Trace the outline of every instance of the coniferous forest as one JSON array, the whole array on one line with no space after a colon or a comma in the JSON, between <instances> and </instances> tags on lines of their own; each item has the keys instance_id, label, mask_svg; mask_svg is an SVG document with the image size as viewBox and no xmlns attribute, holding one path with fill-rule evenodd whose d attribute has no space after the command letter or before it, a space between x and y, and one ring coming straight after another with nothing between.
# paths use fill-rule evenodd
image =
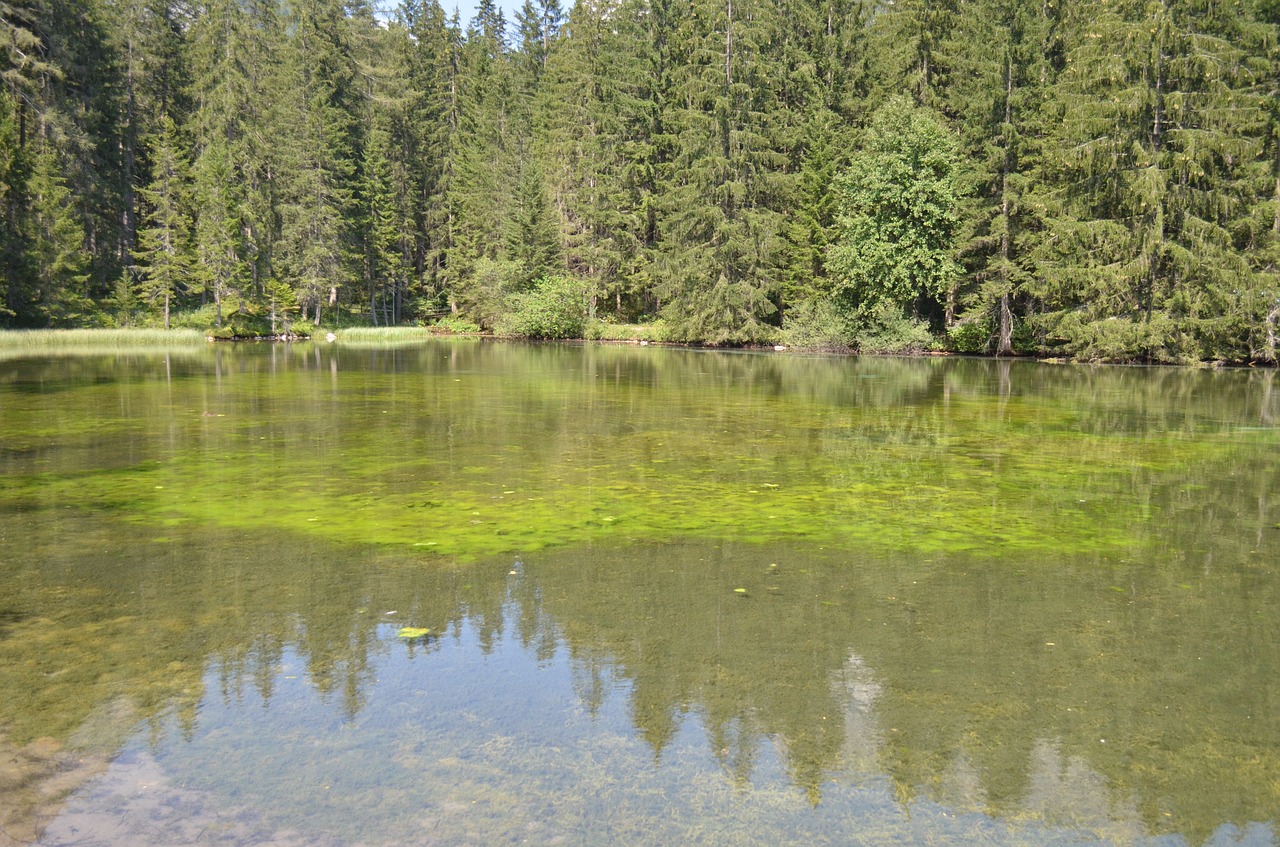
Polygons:
<instances>
[{"instance_id":1,"label":"coniferous forest","mask_svg":"<svg viewBox=\"0 0 1280 847\"><path fill-rule=\"evenodd\" d=\"M0 285L0 326L178 326L269 329L357 320L380 326L431 322L530 336L599 335L612 323L648 322L671 341L1060 355L1102 360L1276 362L1280 331L1280 0L577 0L527 0L510 20L489 0L466 22L434 0L403 0L395 8L367 0L0 0Z\"/></svg>"}]
</instances>

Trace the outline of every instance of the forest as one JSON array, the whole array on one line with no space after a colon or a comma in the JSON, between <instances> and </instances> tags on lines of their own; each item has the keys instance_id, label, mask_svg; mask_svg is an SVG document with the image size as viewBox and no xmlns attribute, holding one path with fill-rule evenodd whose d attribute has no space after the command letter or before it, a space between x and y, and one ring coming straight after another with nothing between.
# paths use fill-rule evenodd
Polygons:
<instances>
[{"instance_id":1,"label":"forest","mask_svg":"<svg viewBox=\"0 0 1280 847\"><path fill-rule=\"evenodd\" d=\"M1280 332L1280 0L577 0L526 0L510 20L489 0L467 21L426 0L7 0L0 0L0 327L197 326L222 335L282 334L297 326L422 324L527 337L608 337L622 325L646 324L659 340L720 345L784 344L804 348L1064 356L1107 361L1276 363Z\"/></svg>"}]
</instances>

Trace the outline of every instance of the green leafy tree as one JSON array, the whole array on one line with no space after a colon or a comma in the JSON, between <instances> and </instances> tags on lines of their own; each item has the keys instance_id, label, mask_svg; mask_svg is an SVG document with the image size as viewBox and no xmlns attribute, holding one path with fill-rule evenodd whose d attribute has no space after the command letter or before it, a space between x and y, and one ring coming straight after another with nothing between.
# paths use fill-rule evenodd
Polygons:
<instances>
[{"instance_id":1,"label":"green leafy tree","mask_svg":"<svg viewBox=\"0 0 1280 847\"><path fill-rule=\"evenodd\" d=\"M902 96L891 99L875 113L862 145L837 181L839 238L830 255L834 297L842 312L856 323L883 320L884 315L940 317L944 301L961 272L954 255L957 246L958 210L961 188L957 173L958 141L935 113Z\"/></svg>"}]
</instances>

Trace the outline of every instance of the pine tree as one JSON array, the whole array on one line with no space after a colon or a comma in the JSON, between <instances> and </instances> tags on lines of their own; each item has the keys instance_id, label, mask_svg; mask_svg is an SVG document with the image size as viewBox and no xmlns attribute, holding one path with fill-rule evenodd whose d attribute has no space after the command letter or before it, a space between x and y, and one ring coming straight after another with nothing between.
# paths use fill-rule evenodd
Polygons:
<instances>
[{"instance_id":1,"label":"pine tree","mask_svg":"<svg viewBox=\"0 0 1280 847\"><path fill-rule=\"evenodd\" d=\"M123 203L117 174L121 173L120 151L122 147L119 94L119 57L110 40L110 10L99 0L65 3L32 0L22 4L17 30L27 25L39 43L39 68L27 65L36 87L23 90L31 111L21 111L20 122L32 121L20 131L26 143L36 143L53 149L76 208L76 216L85 232L90 279L85 295L92 297L106 293L122 271L122 241Z\"/></svg>"},{"instance_id":2,"label":"pine tree","mask_svg":"<svg viewBox=\"0 0 1280 847\"><path fill-rule=\"evenodd\" d=\"M1062 104L1061 131L1053 141L1052 163L1060 202L1049 208L1055 239L1046 243L1037 258L1044 273L1035 290L1048 312L1045 328L1074 354L1106 358L1146 357L1165 360L1229 354L1222 344L1225 315L1235 292L1247 287L1248 268L1232 239L1233 222L1245 215L1239 193L1240 165L1256 155L1246 126L1256 113L1239 96L1246 69L1231 32L1244 16L1234 3L1203 4L1196 0L1168 0L1150 4L1131 2L1081 10L1055 97Z\"/></svg>"},{"instance_id":3,"label":"pine tree","mask_svg":"<svg viewBox=\"0 0 1280 847\"><path fill-rule=\"evenodd\" d=\"M277 199L273 196L279 135L272 127L272 105L287 104L282 92L271 90L281 77L275 61L282 36L273 3L263 0L205 0L196 10L190 34L192 66L192 133L195 139L193 176L196 214L196 245L201 283L215 301L215 325L222 326L224 301L233 300L243 309L247 299L259 293L272 271Z\"/></svg>"},{"instance_id":4,"label":"pine tree","mask_svg":"<svg viewBox=\"0 0 1280 847\"><path fill-rule=\"evenodd\" d=\"M680 144L673 170L669 227L663 238L662 290L668 303L665 312L676 336L716 343L744 343L766 339L773 331L766 321L777 310L774 300L781 250L782 217L774 205L779 202L778 175L787 164L771 134L779 109L776 97L779 68L768 50L780 24L772 15L774 8L762 0L698 2L683 34L691 47L688 63L678 71L678 96L684 101L677 116Z\"/></svg>"},{"instance_id":5,"label":"pine tree","mask_svg":"<svg viewBox=\"0 0 1280 847\"><path fill-rule=\"evenodd\" d=\"M861 119L867 56L863 8L857 0L779 0L780 15L789 23L782 30L779 49L784 66L784 82L779 91L785 115L780 141L788 159L784 187L786 194L780 206L786 213L783 281L779 299L785 328L789 309L822 299L828 291L826 258L835 236L835 195L831 188L837 172L846 164L852 140L851 127Z\"/></svg>"},{"instance_id":6,"label":"pine tree","mask_svg":"<svg viewBox=\"0 0 1280 847\"><path fill-rule=\"evenodd\" d=\"M1276 364L1280 362L1280 0L1260 0L1254 7L1254 16L1248 26L1248 38L1241 40L1250 47L1256 83L1248 93L1255 104L1260 119L1257 134L1260 144L1259 154L1249 170L1251 187L1249 191L1253 212L1236 231L1236 239L1247 252L1253 272L1252 284L1240 297L1239 307L1240 321L1232 333L1242 338L1249 358Z\"/></svg>"},{"instance_id":7,"label":"pine tree","mask_svg":"<svg viewBox=\"0 0 1280 847\"><path fill-rule=\"evenodd\" d=\"M152 151L153 179L149 186L141 190L142 198L149 210L138 236L137 260L142 264L141 279L138 292L148 302L161 305L165 329L169 329L172 301L189 284L193 274L191 244L192 221L187 209L189 189L183 159L178 147L175 127L171 118L164 116L161 121Z\"/></svg>"},{"instance_id":8,"label":"pine tree","mask_svg":"<svg viewBox=\"0 0 1280 847\"><path fill-rule=\"evenodd\" d=\"M406 205L408 198L402 184L399 189L388 154L391 144L391 134L375 123L366 141L362 164L359 197L364 232L361 241L363 274L372 324L394 325L399 319L399 306L409 288L413 276L411 219Z\"/></svg>"},{"instance_id":9,"label":"pine tree","mask_svg":"<svg viewBox=\"0 0 1280 847\"><path fill-rule=\"evenodd\" d=\"M50 146L44 146L36 156L30 183L30 212L25 232L28 241L29 270L33 278L31 310L50 326L77 326L92 319L95 309L89 295L90 257L85 250L85 230L75 207L71 191L63 177L64 165Z\"/></svg>"},{"instance_id":10,"label":"pine tree","mask_svg":"<svg viewBox=\"0 0 1280 847\"><path fill-rule=\"evenodd\" d=\"M24 292L24 281L29 278L23 223L29 205L28 186L30 168L28 150L21 142L19 108L9 90L0 88L0 271L5 281L4 297L0 304L0 320L6 322L18 316L18 311L27 298Z\"/></svg>"},{"instance_id":11,"label":"pine tree","mask_svg":"<svg viewBox=\"0 0 1280 847\"><path fill-rule=\"evenodd\" d=\"M136 240L139 216L137 189L148 182L148 169L151 163L149 145L159 134L158 122L165 116L182 116L185 109L183 93L186 85L182 55L186 22L173 0L107 0L114 27L115 49L120 58L122 80L121 155L120 189L124 215L120 249L123 263L129 265Z\"/></svg>"},{"instance_id":12,"label":"pine tree","mask_svg":"<svg viewBox=\"0 0 1280 847\"><path fill-rule=\"evenodd\" d=\"M222 327L224 315L224 303L242 291L248 278L248 263L244 261L237 201L234 192L235 183L229 146L223 137L215 136L204 149L195 165L194 192L195 206L199 210L195 226L196 271L193 281L203 295L212 295L215 306L215 327Z\"/></svg>"},{"instance_id":13,"label":"pine tree","mask_svg":"<svg viewBox=\"0 0 1280 847\"><path fill-rule=\"evenodd\" d=\"M918 104L937 109L945 105L945 92L950 61L946 48L956 19L957 0L896 0L891 3L878 3L873 5L868 24L868 32L870 56L869 65L877 102L904 89L912 95Z\"/></svg>"},{"instance_id":14,"label":"pine tree","mask_svg":"<svg viewBox=\"0 0 1280 847\"><path fill-rule=\"evenodd\" d=\"M460 52L457 103L458 126L446 201L452 222L451 245L446 262L450 301L454 303L489 298L481 292L491 286L479 285L474 271L479 261L506 262L504 231L514 198L512 189L519 177L513 146L517 139L511 128L513 94L509 58L501 38L504 28L501 12L490 2L482 3ZM514 269L503 276L519 275Z\"/></svg>"},{"instance_id":15,"label":"pine tree","mask_svg":"<svg viewBox=\"0 0 1280 847\"><path fill-rule=\"evenodd\" d=\"M525 0L521 7L516 13L516 25L519 44L515 55L516 75L520 79L522 92L526 99L531 102L536 95L538 87L565 22L565 16L558 0Z\"/></svg>"},{"instance_id":16,"label":"pine tree","mask_svg":"<svg viewBox=\"0 0 1280 847\"><path fill-rule=\"evenodd\" d=\"M362 148L355 195L357 210L352 221L363 275L365 301L375 324L393 325L400 320L408 299L417 289L425 240L421 230L424 172L428 166L419 159L424 145L418 122L430 120L417 112L424 99L413 74L416 50L402 16L381 25L369 3L348 4L353 55L357 66L358 115Z\"/></svg>"},{"instance_id":17,"label":"pine tree","mask_svg":"<svg viewBox=\"0 0 1280 847\"><path fill-rule=\"evenodd\" d=\"M557 225L548 201L543 174L536 159L526 147L520 151L519 182L515 190L505 228L506 255L519 267L519 282L521 287L529 287L536 281L563 270Z\"/></svg>"},{"instance_id":18,"label":"pine tree","mask_svg":"<svg viewBox=\"0 0 1280 847\"><path fill-rule=\"evenodd\" d=\"M461 122L459 88L461 61L461 34L455 18L451 25L437 0L405 0L398 15L405 35L396 41L407 76L405 92L407 99L400 144L409 166L406 175L413 183L412 213L418 234L413 247L414 274L421 279L431 306L438 307L453 282L448 258L454 246L455 213L452 190L457 158L457 140Z\"/></svg>"},{"instance_id":19,"label":"pine tree","mask_svg":"<svg viewBox=\"0 0 1280 847\"><path fill-rule=\"evenodd\" d=\"M283 76L290 94L279 104L284 142L280 150L280 233L276 251L275 271L293 285L304 308L312 307L314 325L319 325L323 304L336 305L338 292L352 277L353 238L350 218L353 213L356 145L354 135L354 74L342 6L335 0L303 0L294 4Z\"/></svg>"},{"instance_id":20,"label":"pine tree","mask_svg":"<svg viewBox=\"0 0 1280 847\"><path fill-rule=\"evenodd\" d=\"M1048 7L1028 5L1014 0L977 0L962 6L951 51L955 68L950 90L951 108L961 128L970 194L965 206L962 249L971 282L958 299L964 321L975 330L965 350L974 353L976 346L1002 356L1013 353L1014 319L1020 303L1025 304L1024 287L1036 276L1030 245L1044 229L1034 210L1035 169L1039 158L1039 140L1044 133L1042 104L1054 72L1048 61L1052 20L1045 14ZM949 303L947 324L951 326L953 311Z\"/></svg>"},{"instance_id":21,"label":"pine tree","mask_svg":"<svg viewBox=\"0 0 1280 847\"><path fill-rule=\"evenodd\" d=\"M536 153L546 164L544 172L558 221L555 225L557 240L563 242L565 264L574 275L590 281L598 296L611 288L615 294L618 264L609 244L626 230L622 220L624 202L617 194L619 178L617 157L610 155L611 142L617 141L617 131L606 125L609 115L603 98L618 82L604 57L612 45L601 15L604 6L581 1L573 6L568 27L569 36L548 62L535 108ZM602 218L610 207L617 211L610 229Z\"/></svg>"}]
</instances>

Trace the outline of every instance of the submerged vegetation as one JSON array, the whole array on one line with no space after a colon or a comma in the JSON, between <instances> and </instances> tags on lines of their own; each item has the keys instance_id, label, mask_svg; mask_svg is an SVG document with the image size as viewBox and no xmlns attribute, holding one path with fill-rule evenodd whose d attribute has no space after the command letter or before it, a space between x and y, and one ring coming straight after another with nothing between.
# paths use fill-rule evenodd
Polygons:
<instances>
[{"instance_id":1,"label":"submerged vegetation","mask_svg":"<svg viewBox=\"0 0 1280 847\"><path fill-rule=\"evenodd\" d=\"M1280 8L1274 0L1065 2L797 0L580 0L526 0L510 20L489 0L466 22L434 0L243 2L228 0L9 0L0 27L0 323L14 327L189 326L223 338L418 324L527 337L612 337L623 324L651 326L645 340L887 351L949 350L1126 361L1277 363L1280 308Z\"/></svg>"},{"instance_id":2,"label":"submerged vegetation","mask_svg":"<svg viewBox=\"0 0 1280 847\"><path fill-rule=\"evenodd\" d=\"M570 839L684 844L709 831L747 843L847 843L852 824L869 839L1041 844L1068 840L1123 844L1166 835L1202 845L1234 826L1267 826L1280 806L1280 714L1274 710L1277 491L1280 454L1280 372L1054 366L1004 360L787 357L632 346L491 344L480 340L394 342L425 329L338 330L334 344L206 345L105 357L32 355L11 360L0 380L0 579L0 749L120 757L109 777L74 796L76 827L226 826L225 841L258 844L287 829L291 843L406 843L430 829L443 840ZM124 783L145 770L147 790L169 799L152 815L121 815ZM17 832L39 829L19 804Z\"/></svg>"}]
</instances>

